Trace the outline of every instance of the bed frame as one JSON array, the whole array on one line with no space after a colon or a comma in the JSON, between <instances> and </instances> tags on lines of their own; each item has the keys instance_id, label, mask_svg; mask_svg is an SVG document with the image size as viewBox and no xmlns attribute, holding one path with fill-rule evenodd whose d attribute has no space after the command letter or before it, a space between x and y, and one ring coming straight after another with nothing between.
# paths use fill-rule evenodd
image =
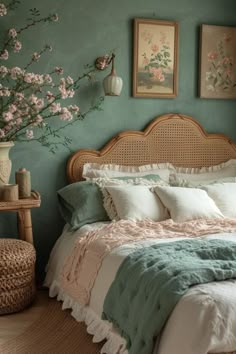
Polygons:
<instances>
[{"instance_id":1,"label":"bed frame","mask_svg":"<svg viewBox=\"0 0 236 354\"><path fill-rule=\"evenodd\" d=\"M226 136L222 134L207 134L198 122L192 117L175 113L177 114L165 114L154 119L146 128L143 132L137 131L125 131L120 133L111 139L101 150L83 149L79 150L72 155L67 164L67 175L70 183L72 183L83 180L82 175L83 165L88 162L94 162L102 164L107 164L111 163L123 165L140 165L165 162L170 162L177 166L188 167L198 167L216 165L231 159L236 158L236 145ZM229 353L218 353L221 354L236 354L236 351Z\"/></svg>"},{"instance_id":2,"label":"bed frame","mask_svg":"<svg viewBox=\"0 0 236 354\"><path fill-rule=\"evenodd\" d=\"M70 158L67 164L67 175L70 183L81 181L83 165L88 162L94 162L102 164L107 164L111 163L123 165L129 165L134 166L155 163L170 162L177 166L188 167L198 167L216 165L236 157L236 145L229 138L222 134L207 134L198 122L190 116L179 114L167 114L155 118L146 128L143 132L137 131L125 131L120 133L111 139L100 151L84 149L75 152Z\"/></svg>"}]
</instances>

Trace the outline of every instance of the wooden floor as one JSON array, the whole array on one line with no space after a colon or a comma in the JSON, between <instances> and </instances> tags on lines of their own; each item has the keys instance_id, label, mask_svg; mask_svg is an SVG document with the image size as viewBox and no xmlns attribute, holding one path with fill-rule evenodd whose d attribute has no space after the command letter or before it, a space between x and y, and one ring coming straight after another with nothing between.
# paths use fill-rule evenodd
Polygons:
<instances>
[{"instance_id":1,"label":"wooden floor","mask_svg":"<svg viewBox=\"0 0 236 354\"><path fill-rule=\"evenodd\" d=\"M12 339L25 331L27 327L33 323L41 314L48 300L48 291L43 290L37 292L36 298L31 306L23 311L13 314L0 316L0 347L5 342Z\"/></svg>"}]
</instances>

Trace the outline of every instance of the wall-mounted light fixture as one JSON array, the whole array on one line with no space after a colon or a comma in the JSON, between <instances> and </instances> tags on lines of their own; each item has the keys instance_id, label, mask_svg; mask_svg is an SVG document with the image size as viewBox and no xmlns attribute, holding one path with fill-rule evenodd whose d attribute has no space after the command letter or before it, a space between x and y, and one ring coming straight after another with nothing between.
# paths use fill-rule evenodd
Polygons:
<instances>
[{"instance_id":1,"label":"wall-mounted light fixture","mask_svg":"<svg viewBox=\"0 0 236 354\"><path fill-rule=\"evenodd\" d=\"M115 56L113 53L111 56L107 55L97 58L95 62L95 65L98 70L103 70L107 68L110 64L111 62L112 66L111 71L109 75L104 78L103 82L103 86L105 94L105 95L112 96L119 96L121 92L123 84L123 82L121 78L116 75L116 72L114 66L114 60Z\"/></svg>"}]
</instances>

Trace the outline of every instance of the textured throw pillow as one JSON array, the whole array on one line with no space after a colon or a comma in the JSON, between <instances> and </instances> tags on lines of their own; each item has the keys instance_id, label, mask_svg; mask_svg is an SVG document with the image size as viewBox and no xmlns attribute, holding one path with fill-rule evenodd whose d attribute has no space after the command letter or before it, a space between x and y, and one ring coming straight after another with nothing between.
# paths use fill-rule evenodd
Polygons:
<instances>
[{"instance_id":1,"label":"textured throw pillow","mask_svg":"<svg viewBox=\"0 0 236 354\"><path fill-rule=\"evenodd\" d=\"M236 177L236 159L230 159L232 160L216 165L207 167L195 168L191 168L175 167L175 172L172 171L170 175L170 184L177 186L185 186L186 184L203 183L213 181L230 177Z\"/></svg>"},{"instance_id":2,"label":"textured throw pillow","mask_svg":"<svg viewBox=\"0 0 236 354\"><path fill-rule=\"evenodd\" d=\"M143 185L149 185L147 186L156 185L165 185L163 186L169 185L168 183L161 179L159 175L155 174L149 174L141 177L132 176L112 177L114 178L104 177L94 178L90 179L90 181L96 184L100 187L103 188L107 186L120 185L124 184Z\"/></svg>"},{"instance_id":3,"label":"textured throw pillow","mask_svg":"<svg viewBox=\"0 0 236 354\"><path fill-rule=\"evenodd\" d=\"M86 163L83 167L83 175L82 173L83 178L88 179L93 178L106 177L110 178L127 176L134 177L142 177L148 174L158 174L165 182L169 182L170 170L174 171L174 168L172 164L168 163L153 164L138 166L126 166L111 164Z\"/></svg>"},{"instance_id":4,"label":"textured throw pillow","mask_svg":"<svg viewBox=\"0 0 236 354\"><path fill-rule=\"evenodd\" d=\"M223 215L216 205L214 201L209 197L206 191L200 189L194 188L172 187L166 187L158 186L153 188L155 192L166 207L169 211L172 219L176 222L184 222L189 220L205 218L223 218Z\"/></svg>"},{"instance_id":5,"label":"textured throw pillow","mask_svg":"<svg viewBox=\"0 0 236 354\"><path fill-rule=\"evenodd\" d=\"M167 211L156 194L152 191L150 186L138 185L117 185L115 186L107 186L105 189L110 196L109 202L106 201L106 197L105 195L104 205L110 218L117 220L122 219L142 220L146 218L156 221L166 220L169 216ZM112 199L112 203L110 204L111 199Z\"/></svg>"},{"instance_id":6,"label":"textured throw pillow","mask_svg":"<svg viewBox=\"0 0 236 354\"><path fill-rule=\"evenodd\" d=\"M223 183L219 184L209 185L202 187L214 201L217 206L225 217L234 218L236 218L236 183Z\"/></svg>"},{"instance_id":7,"label":"textured throw pillow","mask_svg":"<svg viewBox=\"0 0 236 354\"><path fill-rule=\"evenodd\" d=\"M71 184L61 189L57 192L59 203L59 209L63 218L74 230L86 224L87 224L99 221L105 221L110 220L103 205L103 197L102 193L100 189L97 185L87 181Z\"/></svg>"}]
</instances>

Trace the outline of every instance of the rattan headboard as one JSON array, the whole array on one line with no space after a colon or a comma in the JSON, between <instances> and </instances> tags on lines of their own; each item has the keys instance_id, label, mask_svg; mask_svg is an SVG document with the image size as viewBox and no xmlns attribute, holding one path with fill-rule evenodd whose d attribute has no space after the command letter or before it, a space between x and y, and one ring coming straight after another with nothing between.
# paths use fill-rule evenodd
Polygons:
<instances>
[{"instance_id":1,"label":"rattan headboard","mask_svg":"<svg viewBox=\"0 0 236 354\"><path fill-rule=\"evenodd\" d=\"M117 135L106 144L100 151L81 149L74 153L70 158L67 164L67 173L70 183L82 180L82 173L83 165L88 162L105 163L111 163L123 165L139 165L164 162L170 162L177 166L190 167L197 167L215 165L236 157L236 144L233 144L229 138L220 134L207 134L196 120L191 117L180 114L168 114L155 118L143 132L135 131L125 131Z\"/></svg>"}]
</instances>

